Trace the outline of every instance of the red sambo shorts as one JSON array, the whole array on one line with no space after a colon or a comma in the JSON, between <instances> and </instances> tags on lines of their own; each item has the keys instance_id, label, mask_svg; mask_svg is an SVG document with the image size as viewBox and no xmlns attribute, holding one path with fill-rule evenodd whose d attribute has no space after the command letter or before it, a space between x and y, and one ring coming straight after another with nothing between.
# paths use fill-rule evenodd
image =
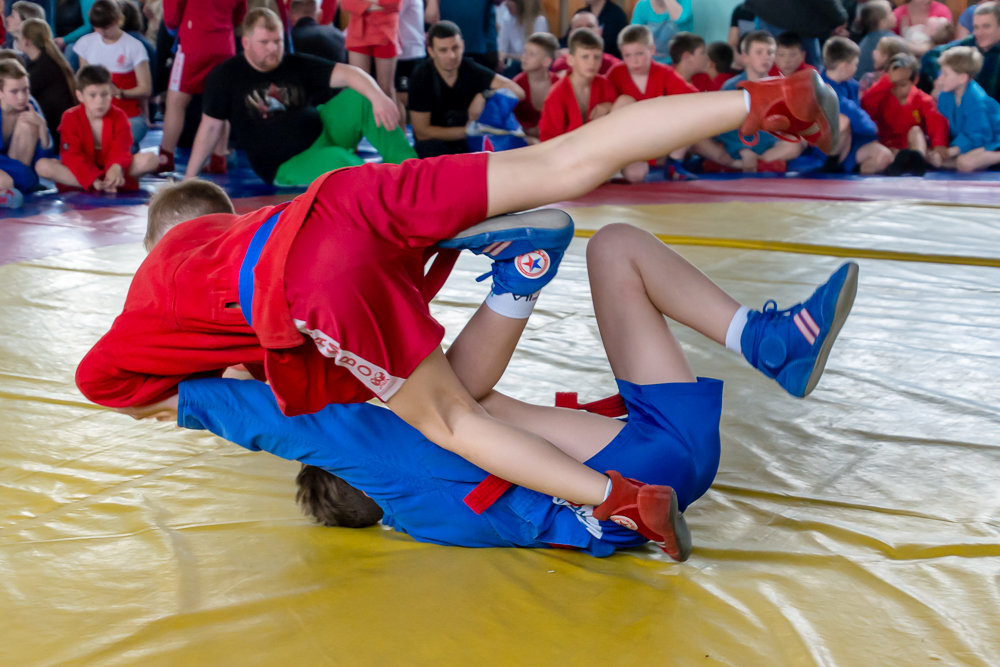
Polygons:
<instances>
[{"instance_id":1,"label":"red sambo shorts","mask_svg":"<svg viewBox=\"0 0 1000 667\"><path fill-rule=\"evenodd\" d=\"M205 81L210 72L218 65L235 54L230 36L223 49L207 47L208 45L197 44L186 49L184 45L179 45L173 63L168 84L168 90L177 91L192 95L197 95L204 92Z\"/></svg>"},{"instance_id":2,"label":"red sambo shorts","mask_svg":"<svg viewBox=\"0 0 1000 667\"><path fill-rule=\"evenodd\" d=\"M290 248L285 271L285 293L293 320L300 331L313 339L319 352L343 372L346 396L357 393L357 382L383 401L388 400L417 366L442 342L444 329L430 314L428 303L433 294L425 274L425 264L436 242L450 237L485 218L487 207L487 154L479 153L406 161L400 165L366 165L339 170L328 178Z\"/></svg>"}]
</instances>

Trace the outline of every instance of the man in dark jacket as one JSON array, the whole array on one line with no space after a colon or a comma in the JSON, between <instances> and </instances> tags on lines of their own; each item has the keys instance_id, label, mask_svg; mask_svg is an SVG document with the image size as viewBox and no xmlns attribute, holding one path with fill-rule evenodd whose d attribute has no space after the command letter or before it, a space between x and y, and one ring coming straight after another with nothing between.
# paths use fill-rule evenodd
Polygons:
<instances>
[{"instance_id":1,"label":"man in dark jacket","mask_svg":"<svg viewBox=\"0 0 1000 667\"><path fill-rule=\"evenodd\" d=\"M326 25L319 24L316 19L318 8L316 0L292 0L289 6L289 16L292 27L291 33L292 41L295 52L312 55L335 62L347 62L344 33L332 24Z\"/></svg>"}]
</instances>

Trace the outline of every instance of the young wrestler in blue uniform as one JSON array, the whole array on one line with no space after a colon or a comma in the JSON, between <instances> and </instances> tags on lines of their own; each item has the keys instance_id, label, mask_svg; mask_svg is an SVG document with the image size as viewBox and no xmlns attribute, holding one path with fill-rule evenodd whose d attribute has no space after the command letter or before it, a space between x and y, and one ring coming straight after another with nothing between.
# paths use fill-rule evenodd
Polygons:
<instances>
[{"instance_id":1,"label":"young wrestler in blue uniform","mask_svg":"<svg viewBox=\"0 0 1000 667\"><path fill-rule=\"evenodd\" d=\"M707 491L719 466L722 381L695 377L663 315L689 326L737 352L795 396L807 395L818 381L835 338L850 311L857 285L857 264L846 263L805 302L779 312L770 301L761 313L742 307L693 266L647 233L620 223L603 228L589 241L587 256L597 322L628 416L626 422L582 411L529 405L492 391L481 403L492 414L540 435L595 470L614 470L675 489L682 510ZM176 406L178 426L208 430L243 446L323 468L365 492L384 511L383 523L422 541L461 546L571 546L601 557L645 541L641 535L609 521L596 521L589 506L578 506L520 487L509 488L462 458L433 444L387 409L368 404L332 405L313 415L283 417L267 387L255 381L205 379L182 382ZM477 335L474 320L459 337Z\"/></svg>"}]
</instances>

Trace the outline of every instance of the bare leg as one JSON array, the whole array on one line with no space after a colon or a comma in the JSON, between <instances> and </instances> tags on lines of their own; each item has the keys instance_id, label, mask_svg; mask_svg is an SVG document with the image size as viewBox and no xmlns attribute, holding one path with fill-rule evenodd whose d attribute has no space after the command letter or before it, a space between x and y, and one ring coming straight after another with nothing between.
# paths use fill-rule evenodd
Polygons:
<instances>
[{"instance_id":1,"label":"bare leg","mask_svg":"<svg viewBox=\"0 0 1000 667\"><path fill-rule=\"evenodd\" d=\"M893 154L887 147L876 141L873 141L859 148L857 152L856 157L859 167L860 173L865 174L874 174L883 172L893 162Z\"/></svg>"},{"instance_id":2,"label":"bare leg","mask_svg":"<svg viewBox=\"0 0 1000 667\"><path fill-rule=\"evenodd\" d=\"M394 100L396 99L395 84L396 57L390 58L375 58L375 67L376 81L385 94Z\"/></svg>"},{"instance_id":3,"label":"bare leg","mask_svg":"<svg viewBox=\"0 0 1000 667\"><path fill-rule=\"evenodd\" d=\"M370 74L372 65L372 58L368 55L352 51L348 51L348 63L353 66L357 67Z\"/></svg>"},{"instance_id":4,"label":"bare leg","mask_svg":"<svg viewBox=\"0 0 1000 667\"><path fill-rule=\"evenodd\" d=\"M988 151L983 148L977 148L958 156L955 161L955 165L958 171L967 173L984 169L1000 163L1000 151Z\"/></svg>"},{"instance_id":5,"label":"bare leg","mask_svg":"<svg viewBox=\"0 0 1000 667\"><path fill-rule=\"evenodd\" d=\"M649 168L648 161L637 161L626 166L623 170L623 176L629 183L633 184L640 183L644 181L649 172Z\"/></svg>"},{"instance_id":6,"label":"bare leg","mask_svg":"<svg viewBox=\"0 0 1000 667\"><path fill-rule=\"evenodd\" d=\"M923 130L920 126L914 126L908 131L907 138L908 147L913 150L921 154L926 160L928 148L927 140Z\"/></svg>"},{"instance_id":7,"label":"bare leg","mask_svg":"<svg viewBox=\"0 0 1000 667\"><path fill-rule=\"evenodd\" d=\"M580 504L598 505L603 501L608 478L584 466L541 437L493 418L473 398L458 379L442 352L438 349L422 361L402 386L388 402L388 406L400 417L436 444L513 483Z\"/></svg>"},{"instance_id":8,"label":"bare leg","mask_svg":"<svg viewBox=\"0 0 1000 667\"><path fill-rule=\"evenodd\" d=\"M17 118L9 142L9 147L7 153L8 157L19 161L27 166L31 165L37 146L40 140L39 129L22 115Z\"/></svg>"},{"instance_id":9,"label":"bare leg","mask_svg":"<svg viewBox=\"0 0 1000 667\"><path fill-rule=\"evenodd\" d=\"M162 150L172 153L176 150L178 140L183 130L185 114L191 99L191 95L179 91L167 90L163 124L163 133L160 146Z\"/></svg>"},{"instance_id":10,"label":"bare leg","mask_svg":"<svg viewBox=\"0 0 1000 667\"><path fill-rule=\"evenodd\" d=\"M129 170L129 175L136 179L146 174L151 173L156 170L159 164L159 157L156 153L141 152L134 155Z\"/></svg>"},{"instance_id":11,"label":"bare leg","mask_svg":"<svg viewBox=\"0 0 1000 667\"><path fill-rule=\"evenodd\" d=\"M588 243L587 260L596 315L603 342L616 377L635 383L691 382L695 379L680 347L664 319L665 315L724 345L729 324L740 305L689 262L648 233L628 225L616 224L602 227Z\"/></svg>"},{"instance_id":12,"label":"bare leg","mask_svg":"<svg viewBox=\"0 0 1000 667\"><path fill-rule=\"evenodd\" d=\"M716 135L739 126L748 115L743 90L712 93L669 96L638 102L584 125L579 129L533 146L490 154L488 177L488 216L529 208L580 196L601 184L629 163L656 158L698 140Z\"/></svg>"},{"instance_id":13,"label":"bare leg","mask_svg":"<svg viewBox=\"0 0 1000 667\"><path fill-rule=\"evenodd\" d=\"M804 149L804 145L802 142L792 143L794 142L779 141L779 142L761 154L759 159L763 161L772 161L781 160L786 162L792 160L801 155Z\"/></svg>"},{"instance_id":14,"label":"bare leg","mask_svg":"<svg viewBox=\"0 0 1000 667\"><path fill-rule=\"evenodd\" d=\"M0 191L10 190L14 188L14 184L13 180L9 174L1 170L0 171Z\"/></svg>"},{"instance_id":15,"label":"bare leg","mask_svg":"<svg viewBox=\"0 0 1000 667\"><path fill-rule=\"evenodd\" d=\"M228 144L231 125L229 121L226 121L223 125L220 135L213 149L213 154L225 157L229 154Z\"/></svg>"},{"instance_id":16,"label":"bare leg","mask_svg":"<svg viewBox=\"0 0 1000 667\"><path fill-rule=\"evenodd\" d=\"M742 168L742 163L738 160L733 159L723 145L719 142L709 138L705 138L693 143L690 149L696 154L722 165L737 169Z\"/></svg>"},{"instance_id":17,"label":"bare leg","mask_svg":"<svg viewBox=\"0 0 1000 667\"><path fill-rule=\"evenodd\" d=\"M36 172L39 176L67 186L81 188L82 186L69 168L62 164L59 160L51 158L44 158L37 161L35 168ZM155 166L156 160L153 161Z\"/></svg>"},{"instance_id":18,"label":"bare leg","mask_svg":"<svg viewBox=\"0 0 1000 667\"><path fill-rule=\"evenodd\" d=\"M446 356L456 375L474 399L479 400L490 392L505 371L528 319L514 319L497 314L484 304L476 312L451 345Z\"/></svg>"}]
</instances>

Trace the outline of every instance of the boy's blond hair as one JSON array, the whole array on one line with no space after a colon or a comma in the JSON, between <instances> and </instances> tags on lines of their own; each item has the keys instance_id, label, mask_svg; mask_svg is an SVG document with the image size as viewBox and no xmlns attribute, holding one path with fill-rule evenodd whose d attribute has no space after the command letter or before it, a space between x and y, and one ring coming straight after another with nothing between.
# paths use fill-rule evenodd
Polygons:
<instances>
[{"instance_id":1,"label":"boy's blond hair","mask_svg":"<svg viewBox=\"0 0 1000 667\"><path fill-rule=\"evenodd\" d=\"M19 60L11 58L0 59L0 90L4 89L7 80L17 80L27 78L28 75L26 70Z\"/></svg>"},{"instance_id":2,"label":"boy's blond hair","mask_svg":"<svg viewBox=\"0 0 1000 667\"><path fill-rule=\"evenodd\" d=\"M983 65L983 59L982 55L977 48L970 46L957 46L946 50L939 58L939 65L948 67L958 74L966 74L971 78L976 76L980 71Z\"/></svg>"},{"instance_id":3,"label":"boy's blond hair","mask_svg":"<svg viewBox=\"0 0 1000 667\"><path fill-rule=\"evenodd\" d=\"M646 25L632 24L622 30L618 35L617 41L619 48L629 44L639 44L648 47L654 47L654 40L652 32Z\"/></svg>"},{"instance_id":4,"label":"boy's blond hair","mask_svg":"<svg viewBox=\"0 0 1000 667\"><path fill-rule=\"evenodd\" d=\"M218 213L235 214L232 202L226 193L217 185L208 181L192 180L169 186L157 192L150 201L146 235L144 239L144 246L147 252L172 228L178 224L200 216Z\"/></svg>"},{"instance_id":5,"label":"boy's blond hair","mask_svg":"<svg viewBox=\"0 0 1000 667\"><path fill-rule=\"evenodd\" d=\"M595 32L587 28L579 28L570 35L568 42L568 48L571 55L576 53L577 49L593 49L603 51L603 39Z\"/></svg>"}]
</instances>

